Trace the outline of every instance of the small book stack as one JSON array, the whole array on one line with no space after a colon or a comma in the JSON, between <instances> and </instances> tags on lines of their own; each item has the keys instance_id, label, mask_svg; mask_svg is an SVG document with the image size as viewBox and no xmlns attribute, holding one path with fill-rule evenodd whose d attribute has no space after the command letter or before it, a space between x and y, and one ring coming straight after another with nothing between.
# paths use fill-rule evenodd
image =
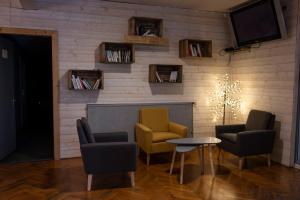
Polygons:
<instances>
[{"instance_id":1,"label":"small book stack","mask_svg":"<svg viewBox=\"0 0 300 200\"><path fill-rule=\"evenodd\" d=\"M201 49L201 45L198 43L192 43L194 44L190 44L189 47L189 51L191 56L196 57L202 57Z\"/></svg>"},{"instance_id":2,"label":"small book stack","mask_svg":"<svg viewBox=\"0 0 300 200\"><path fill-rule=\"evenodd\" d=\"M140 36L147 36L158 37L159 35L159 31L157 27L156 23L151 22L145 23L146 22L142 23L136 26L136 34Z\"/></svg>"},{"instance_id":3,"label":"small book stack","mask_svg":"<svg viewBox=\"0 0 300 200\"><path fill-rule=\"evenodd\" d=\"M95 90L99 89L100 84L101 80L99 79L98 79L95 81L84 79L78 76L76 78L75 75L72 75L72 80L73 88L76 90Z\"/></svg>"},{"instance_id":4,"label":"small book stack","mask_svg":"<svg viewBox=\"0 0 300 200\"><path fill-rule=\"evenodd\" d=\"M169 82L177 82L178 71L171 71Z\"/></svg>"},{"instance_id":5,"label":"small book stack","mask_svg":"<svg viewBox=\"0 0 300 200\"><path fill-rule=\"evenodd\" d=\"M158 72L156 70L156 78L157 82L161 83L166 82L175 83L177 82L178 72L179 71L171 71L170 76L160 76Z\"/></svg>"},{"instance_id":6,"label":"small book stack","mask_svg":"<svg viewBox=\"0 0 300 200\"><path fill-rule=\"evenodd\" d=\"M107 62L120 63L130 63L131 61L131 51L129 50L106 50L106 60Z\"/></svg>"}]
</instances>

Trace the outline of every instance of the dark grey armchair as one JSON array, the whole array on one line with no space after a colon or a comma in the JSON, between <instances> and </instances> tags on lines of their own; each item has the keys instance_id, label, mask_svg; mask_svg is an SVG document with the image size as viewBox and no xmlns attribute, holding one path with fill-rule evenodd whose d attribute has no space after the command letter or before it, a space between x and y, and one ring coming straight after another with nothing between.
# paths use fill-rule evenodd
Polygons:
<instances>
[{"instance_id":1,"label":"dark grey armchair","mask_svg":"<svg viewBox=\"0 0 300 200\"><path fill-rule=\"evenodd\" d=\"M246 124L232 125L224 125L216 126L216 137L223 141L217 145L220 151L219 150L218 160L220 155L221 149L231 153L239 157L239 169L243 168L244 161L246 156L249 156L262 154L266 154L268 158L268 165L271 166L270 155L272 152L275 135L274 125L275 121L275 116L271 113L263 111L255 110L251 110L248 116Z\"/></svg>"},{"instance_id":2,"label":"dark grey armchair","mask_svg":"<svg viewBox=\"0 0 300 200\"><path fill-rule=\"evenodd\" d=\"M91 190L93 174L115 172L129 172L131 177L131 183L133 187L135 185L134 178L134 174L136 170L136 143L132 142L128 142L128 136L126 132L102 133L92 134L90 127L86 118L82 118L77 120L77 128L80 144L80 148L85 171L88 175L88 181L87 190L90 191Z\"/></svg>"}]
</instances>

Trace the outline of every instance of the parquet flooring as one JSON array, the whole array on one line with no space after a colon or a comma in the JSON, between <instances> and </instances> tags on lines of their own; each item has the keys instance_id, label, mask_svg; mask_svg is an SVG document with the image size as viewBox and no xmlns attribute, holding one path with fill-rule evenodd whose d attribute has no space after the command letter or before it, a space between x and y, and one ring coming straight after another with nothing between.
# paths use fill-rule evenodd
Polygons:
<instances>
[{"instance_id":1,"label":"parquet flooring","mask_svg":"<svg viewBox=\"0 0 300 200\"><path fill-rule=\"evenodd\" d=\"M169 175L170 160L171 156L170 154L155 155L151 157L151 166L147 168L145 164L145 156L141 155L138 160L138 169L136 173L136 187L131 189L130 182L130 177L126 174L113 174L97 175L94 179L92 192L86 192L86 176L82 166L82 162L80 158L69 159L57 161L48 161L27 163L11 165L0 164L0 200L7 200L14 199L21 200L37 200L42 199L65 200L73 199L130 200L196 200L200 199L211 200L216 199L221 200L244 199L242 200L257 199L285 199L289 200L300 199L300 170L285 167L279 164L273 163L270 169L267 166L266 159L262 157L252 157L248 159L248 167L242 171L238 171L238 158L228 154L224 154L219 164L215 159L216 176L212 178L208 159L205 162L205 174L201 176L197 152L191 152L187 157L184 173L184 185L179 185L179 158L176 163L173 175ZM208 158L206 151L206 159Z\"/></svg>"}]
</instances>

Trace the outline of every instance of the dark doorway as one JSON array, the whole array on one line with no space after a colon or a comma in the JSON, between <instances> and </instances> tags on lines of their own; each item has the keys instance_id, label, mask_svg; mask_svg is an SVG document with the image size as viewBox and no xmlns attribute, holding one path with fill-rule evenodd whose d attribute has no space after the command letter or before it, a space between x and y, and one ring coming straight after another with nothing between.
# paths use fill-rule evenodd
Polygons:
<instances>
[{"instance_id":1,"label":"dark doorway","mask_svg":"<svg viewBox=\"0 0 300 200\"><path fill-rule=\"evenodd\" d=\"M11 35L4 35L0 35L1 39L8 41L13 44L13 50L9 56L13 57L14 77L14 95L13 100L15 116L15 129L16 147L13 152L9 154L0 161L6 163L23 162L53 159L53 109L52 86L52 54L51 37L37 36Z\"/></svg>"}]
</instances>

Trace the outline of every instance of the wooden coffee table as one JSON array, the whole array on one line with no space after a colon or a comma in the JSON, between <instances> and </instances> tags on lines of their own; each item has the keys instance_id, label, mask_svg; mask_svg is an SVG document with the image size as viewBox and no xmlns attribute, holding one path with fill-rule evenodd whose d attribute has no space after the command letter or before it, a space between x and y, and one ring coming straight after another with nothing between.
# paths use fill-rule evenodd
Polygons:
<instances>
[{"instance_id":1,"label":"wooden coffee table","mask_svg":"<svg viewBox=\"0 0 300 200\"><path fill-rule=\"evenodd\" d=\"M209 153L211 169L213 177L215 173L213 162L212 151L211 146L214 144L220 143L221 141L220 139L213 137L194 137L192 138L184 138L167 140L166 142L168 143L175 144L176 146L173 153L171 166L170 169L170 174L172 174L173 169L175 160L176 152L181 153L181 161L180 180L180 184L184 183L183 182L184 159L184 154L191 151L195 149L197 149L199 154L199 158L201 158L200 167L201 165L201 173L204 174L204 145L208 145L209 149Z\"/></svg>"}]
</instances>

